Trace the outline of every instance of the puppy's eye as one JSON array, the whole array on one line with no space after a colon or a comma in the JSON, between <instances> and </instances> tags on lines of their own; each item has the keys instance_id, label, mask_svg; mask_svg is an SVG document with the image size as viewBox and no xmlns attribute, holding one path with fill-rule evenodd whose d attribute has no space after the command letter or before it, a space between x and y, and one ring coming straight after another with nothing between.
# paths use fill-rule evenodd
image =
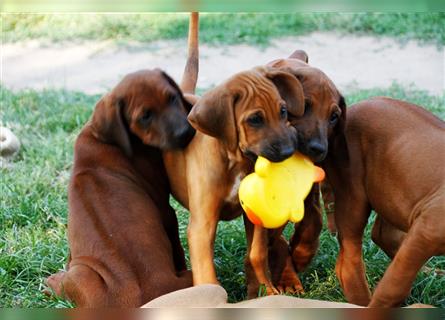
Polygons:
<instances>
[{"instance_id":1,"label":"puppy's eye","mask_svg":"<svg viewBox=\"0 0 445 320\"><path fill-rule=\"evenodd\" d=\"M167 102L171 105L176 104L179 99L179 97L176 93L175 95L171 95L169 98L169 102Z\"/></svg>"},{"instance_id":2,"label":"puppy's eye","mask_svg":"<svg viewBox=\"0 0 445 320\"><path fill-rule=\"evenodd\" d=\"M339 117L338 113L334 112L333 112L330 117L329 120L330 125L335 125L338 121Z\"/></svg>"},{"instance_id":3,"label":"puppy's eye","mask_svg":"<svg viewBox=\"0 0 445 320\"><path fill-rule=\"evenodd\" d=\"M285 105L282 105L280 109L280 118L283 119L287 119L288 113L287 114L287 109Z\"/></svg>"},{"instance_id":4,"label":"puppy's eye","mask_svg":"<svg viewBox=\"0 0 445 320\"><path fill-rule=\"evenodd\" d=\"M263 116L259 113L255 113L247 118L247 123L253 127L260 127L264 124L264 120Z\"/></svg>"},{"instance_id":5,"label":"puppy's eye","mask_svg":"<svg viewBox=\"0 0 445 320\"><path fill-rule=\"evenodd\" d=\"M142 124L147 124L152 120L154 115L152 111L147 110L140 116L139 121Z\"/></svg>"}]
</instances>

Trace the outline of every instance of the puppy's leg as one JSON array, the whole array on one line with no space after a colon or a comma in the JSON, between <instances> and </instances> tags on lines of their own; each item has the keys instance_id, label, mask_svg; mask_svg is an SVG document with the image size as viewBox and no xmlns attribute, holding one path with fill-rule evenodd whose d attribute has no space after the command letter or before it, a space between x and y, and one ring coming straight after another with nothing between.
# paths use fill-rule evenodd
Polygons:
<instances>
[{"instance_id":1,"label":"puppy's leg","mask_svg":"<svg viewBox=\"0 0 445 320\"><path fill-rule=\"evenodd\" d=\"M397 252L406 235L406 233L398 229L378 215L372 229L371 237L374 242L392 259L393 259Z\"/></svg>"},{"instance_id":2,"label":"puppy's leg","mask_svg":"<svg viewBox=\"0 0 445 320\"><path fill-rule=\"evenodd\" d=\"M62 283L66 273L66 271L60 271L54 274L53 274L47 278L46 277L45 283L49 288L50 290L46 289L42 292L50 297L53 292L56 296L63 298L66 295L64 295Z\"/></svg>"},{"instance_id":3,"label":"puppy's leg","mask_svg":"<svg viewBox=\"0 0 445 320\"><path fill-rule=\"evenodd\" d=\"M302 284L293 265L292 258L290 254L289 245L285 238L281 235L284 227L273 230L269 230L269 266L271 273L272 284L281 292L293 294L304 292Z\"/></svg>"},{"instance_id":4,"label":"puppy's leg","mask_svg":"<svg viewBox=\"0 0 445 320\"><path fill-rule=\"evenodd\" d=\"M322 218L320 212L319 193L319 189L317 185L315 185L308 196L305 200L305 213L302 221L295 225L295 230L290 242L290 248L293 262L297 272L303 271L311 261L317 251L319 244L319 237L322 227Z\"/></svg>"},{"instance_id":5,"label":"puppy's leg","mask_svg":"<svg viewBox=\"0 0 445 320\"><path fill-rule=\"evenodd\" d=\"M332 188L327 180L325 180L320 184L324 210L327 218L328 230L329 230L331 234L335 234L337 231L335 224L335 220L334 216L335 210L335 197Z\"/></svg>"},{"instance_id":6,"label":"puppy's leg","mask_svg":"<svg viewBox=\"0 0 445 320\"><path fill-rule=\"evenodd\" d=\"M433 203L427 204L428 212L422 212L413 224L407 234L395 256L375 290L369 306L374 307L393 307L399 305L409 294L412 285L418 272L431 256L445 254L445 221L443 218L443 204L445 200L443 196L442 199L436 198Z\"/></svg>"},{"instance_id":7,"label":"puppy's leg","mask_svg":"<svg viewBox=\"0 0 445 320\"><path fill-rule=\"evenodd\" d=\"M268 237L267 230L260 226L253 225L244 213L243 218L246 232L247 248L247 253L245 261L246 279L247 283L248 299L258 297L258 291L261 284L265 286L267 295L278 294L278 290L274 287L271 281L269 268L268 267Z\"/></svg>"},{"instance_id":8,"label":"puppy's leg","mask_svg":"<svg viewBox=\"0 0 445 320\"><path fill-rule=\"evenodd\" d=\"M54 291L56 295L76 303L77 307L94 307L107 306L109 302L105 284L102 278L96 271L85 265L74 265L67 271L60 272L51 276L47 280L47 285Z\"/></svg>"},{"instance_id":9,"label":"puppy's leg","mask_svg":"<svg viewBox=\"0 0 445 320\"><path fill-rule=\"evenodd\" d=\"M165 228L169 239L171 243L172 249L173 258L176 271L181 272L185 271L187 269L186 264L184 251L180 241L178 227L178 222L176 214L174 210L169 206L164 211Z\"/></svg>"},{"instance_id":10,"label":"puppy's leg","mask_svg":"<svg viewBox=\"0 0 445 320\"><path fill-rule=\"evenodd\" d=\"M336 197L335 221L338 229L338 237L340 249L336 265L336 273L348 302L360 305L368 305L371 296L365 275L365 267L362 255L362 240L365 227L370 213L370 209L364 197L358 196L347 192Z\"/></svg>"},{"instance_id":11,"label":"puppy's leg","mask_svg":"<svg viewBox=\"0 0 445 320\"><path fill-rule=\"evenodd\" d=\"M188 229L188 240L191 264L193 275L193 285L214 283L218 284L215 267L213 262L214 254L214 244L217 226L219 218L220 202L215 199L208 194L200 196L192 196L190 199L190 219Z\"/></svg>"}]
</instances>

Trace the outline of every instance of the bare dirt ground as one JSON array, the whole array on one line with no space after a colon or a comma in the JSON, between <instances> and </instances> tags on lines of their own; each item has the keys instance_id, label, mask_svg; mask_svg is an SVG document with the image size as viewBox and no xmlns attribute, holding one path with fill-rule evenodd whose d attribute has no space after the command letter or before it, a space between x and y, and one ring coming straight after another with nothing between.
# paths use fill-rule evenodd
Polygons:
<instances>
[{"instance_id":1,"label":"bare dirt ground","mask_svg":"<svg viewBox=\"0 0 445 320\"><path fill-rule=\"evenodd\" d=\"M236 72L280 58L288 56L294 49L305 49L309 55L310 64L323 70L337 85L343 91L359 88L388 87L394 81L405 86L414 85L433 94L441 94L445 89L445 55L443 49L439 49L434 45L420 45L413 41L401 44L390 38L379 38L368 36L344 36L334 33L314 33L305 36L274 39L269 47L263 48L245 45L217 46L200 45L200 70L198 87L207 88L219 83ZM136 43L118 47L113 42L85 42L80 44L70 43L45 45L36 41L2 45L1 50L2 63L1 80L6 87L14 89L31 88L37 89L48 88L62 88L90 93L102 93L116 84L123 75L139 69L160 67L165 70L177 80L181 78L186 56L186 39L175 41L159 41L146 44Z\"/></svg>"}]
</instances>

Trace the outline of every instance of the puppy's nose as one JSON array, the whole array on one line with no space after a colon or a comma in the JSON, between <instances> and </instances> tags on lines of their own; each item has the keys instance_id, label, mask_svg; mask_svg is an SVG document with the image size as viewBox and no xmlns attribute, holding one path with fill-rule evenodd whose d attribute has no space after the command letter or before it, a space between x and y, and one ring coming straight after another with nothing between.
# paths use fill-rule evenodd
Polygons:
<instances>
[{"instance_id":1,"label":"puppy's nose","mask_svg":"<svg viewBox=\"0 0 445 320\"><path fill-rule=\"evenodd\" d=\"M314 156L316 154L322 154L326 152L326 147L320 142L316 140L312 140L314 141L309 142L308 147L312 154L313 152Z\"/></svg>"},{"instance_id":2,"label":"puppy's nose","mask_svg":"<svg viewBox=\"0 0 445 320\"><path fill-rule=\"evenodd\" d=\"M191 125L186 122L186 124L177 125L175 129L171 131L170 138L168 143L170 148L183 148L187 146L188 144L192 139L194 137L195 131Z\"/></svg>"},{"instance_id":3,"label":"puppy's nose","mask_svg":"<svg viewBox=\"0 0 445 320\"><path fill-rule=\"evenodd\" d=\"M325 155L327 151L327 147L319 141L317 140L313 140L308 143L308 149L311 156L318 158L324 158ZM324 160L322 159L316 159L319 161Z\"/></svg>"},{"instance_id":4,"label":"puppy's nose","mask_svg":"<svg viewBox=\"0 0 445 320\"><path fill-rule=\"evenodd\" d=\"M174 130L173 135L176 139L179 139L187 135L190 130L188 129L190 129L188 125L182 125L180 126Z\"/></svg>"},{"instance_id":5,"label":"puppy's nose","mask_svg":"<svg viewBox=\"0 0 445 320\"><path fill-rule=\"evenodd\" d=\"M291 156L295 151L293 144L284 144L277 142L270 145L266 149L261 155L273 162L279 162L283 161Z\"/></svg>"},{"instance_id":6,"label":"puppy's nose","mask_svg":"<svg viewBox=\"0 0 445 320\"><path fill-rule=\"evenodd\" d=\"M295 151L296 150L292 147L288 146L289 147L281 148L281 149L279 153L279 157L285 159L286 159L292 155Z\"/></svg>"}]
</instances>

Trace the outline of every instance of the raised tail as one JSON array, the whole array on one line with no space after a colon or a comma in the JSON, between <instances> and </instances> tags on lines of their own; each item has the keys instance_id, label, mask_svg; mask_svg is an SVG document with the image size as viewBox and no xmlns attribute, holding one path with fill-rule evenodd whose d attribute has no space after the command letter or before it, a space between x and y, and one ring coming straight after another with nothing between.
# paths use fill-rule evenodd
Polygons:
<instances>
[{"instance_id":1,"label":"raised tail","mask_svg":"<svg viewBox=\"0 0 445 320\"><path fill-rule=\"evenodd\" d=\"M188 54L186 63L183 75L180 86L181 90L185 93L194 94L195 92L198 77L199 67L199 49L198 47L199 43L198 39L199 27L199 12L192 12L190 15L189 29L188 38Z\"/></svg>"}]
</instances>

